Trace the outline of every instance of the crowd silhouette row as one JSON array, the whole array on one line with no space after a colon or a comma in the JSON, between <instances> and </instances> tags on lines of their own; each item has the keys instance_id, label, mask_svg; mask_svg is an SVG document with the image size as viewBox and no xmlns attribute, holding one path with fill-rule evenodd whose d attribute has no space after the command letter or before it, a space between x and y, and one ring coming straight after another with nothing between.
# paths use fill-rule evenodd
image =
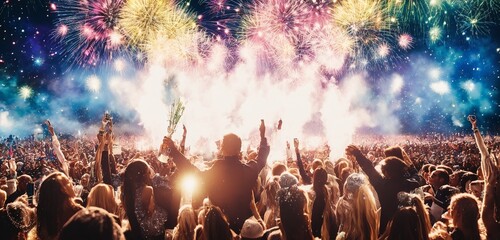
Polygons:
<instances>
[{"instance_id":1,"label":"crowd silhouette row","mask_svg":"<svg viewBox=\"0 0 500 240\"><path fill-rule=\"evenodd\" d=\"M242 138L232 133L224 135L213 160L207 161L191 155L185 145L187 130L184 126L182 138L178 143L166 136L158 150L138 150L133 147L116 148L112 117L105 113L96 140L58 136L50 122L46 121L50 141L38 140L32 137L22 139L12 136L0 139L1 162L0 183L0 239L173 239L188 240L277 239L296 240L323 239L383 240L390 239L421 240L500 239L500 179L498 157L500 142L496 137L482 137L475 116L468 117L473 131L468 135L451 135L429 134L418 136L359 136L354 140L359 144L346 146L344 158L330 159L328 144L320 149L303 149L298 139L287 145L288 159L269 159L270 148L263 119L259 125L260 144L242 151Z\"/></svg>"}]
</instances>

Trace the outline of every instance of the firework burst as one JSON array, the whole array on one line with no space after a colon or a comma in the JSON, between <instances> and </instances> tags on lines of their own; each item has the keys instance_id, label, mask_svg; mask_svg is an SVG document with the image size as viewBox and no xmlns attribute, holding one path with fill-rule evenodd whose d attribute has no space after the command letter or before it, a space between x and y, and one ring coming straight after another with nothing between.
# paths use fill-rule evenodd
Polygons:
<instances>
[{"instance_id":1,"label":"firework burst","mask_svg":"<svg viewBox=\"0 0 500 240\"><path fill-rule=\"evenodd\" d=\"M90 0L82 1L62 0L55 10L58 16L57 26L53 34L59 41L63 47L62 54L75 63L82 66L93 65L112 59L114 54L124 53L122 37L118 30L117 25L119 18L119 13L124 1L122 0Z\"/></svg>"},{"instance_id":2,"label":"firework burst","mask_svg":"<svg viewBox=\"0 0 500 240\"><path fill-rule=\"evenodd\" d=\"M397 21L396 24L399 28L407 30L415 30L420 31L424 26L424 22L422 20L427 18L428 10L429 9L428 0L389 0L387 3L387 8L389 15Z\"/></svg>"},{"instance_id":3,"label":"firework burst","mask_svg":"<svg viewBox=\"0 0 500 240\"><path fill-rule=\"evenodd\" d=\"M492 26L496 23L490 19L490 15L493 10L486 2L479 1L477 2L464 2L460 9L458 10L456 15L458 26L458 30L461 32L465 32L469 33L473 35L480 35L487 34L491 26Z\"/></svg>"},{"instance_id":4,"label":"firework burst","mask_svg":"<svg viewBox=\"0 0 500 240\"><path fill-rule=\"evenodd\" d=\"M354 67L364 67L372 60L378 58L379 46L384 43L393 41L393 32L390 27L390 23L387 14L386 10L378 0L353 0L351 1L343 1L333 9L333 19L335 24L345 30L350 35L354 42L350 58L352 58Z\"/></svg>"},{"instance_id":5,"label":"firework burst","mask_svg":"<svg viewBox=\"0 0 500 240\"><path fill-rule=\"evenodd\" d=\"M96 75L92 75L86 79L86 86L89 91L96 93L100 91L101 87L101 81Z\"/></svg>"},{"instance_id":6,"label":"firework burst","mask_svg":"<svg viewBox=\"0 0 500 240\"><path fill-rule=\"evenodd\" d=\"M25 100L29 98L33 95L33 89L28 86L24 86L19 89L19 96L23 99Z\"/></svg>"},{"instance_id":7,"label":"firework burst","mask_svg":"<svg viewBox=\"0 0 500 240\"><path fill-rule=\"evenodd\" d=\"M399 34L398 40L398 44L402 49L407 50L411 48L413 43L413 37L411 35L404 33L400 35Z\"/></svg>"},{"instance_id":8,"label":"firework burst","mask_svg":"<svg viewBox=\"0 0 500 240\"><path fill-rule=\"evenodd\" d=\"M196 32L197 25L194 17L183 8L174 6L166 0L131 0L126 2L120 14L121 17L120 24L122 30L125 34L131 45L136 46L145 51L153 49L156 45L157 39L172 39L192 33Z\"/></svg>"}]
</instances>

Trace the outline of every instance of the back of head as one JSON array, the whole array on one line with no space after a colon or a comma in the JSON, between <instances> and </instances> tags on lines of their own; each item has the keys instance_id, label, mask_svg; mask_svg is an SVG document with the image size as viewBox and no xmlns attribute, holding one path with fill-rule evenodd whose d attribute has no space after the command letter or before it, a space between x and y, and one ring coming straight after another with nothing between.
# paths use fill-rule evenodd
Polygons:
<instances>
[{"instance_id":1,"label":"back of head","mask_svg":"<svg viewBox=\"0 0 500 240\"><path fill-rule=\"evenodd\" d=\"M305 215L304 216L307 201L306 197L303 191L294 186L289 188L283 188L278 191L278 200L280 212L280 216L281 224L283 232L287 239L307 239L311 233L309 224Z\"/></svg>"},{"instance_id":2,"label":"back of head","mask_svg":"<svg viewBox=\"0 0 500 240\"><path fill-rule=\"evenodd\" d=\"M211 206L206 210L205 217L205 221L203 225L203 235L206 240L232 240L232 234L227 221L224 215L218 206Z\"/></svg>"},{"instance_id":3,"label":"back of head","mask_svg":"<svg viewBox=\"0 0 500 240\"><path fill-rule=\"evenodd\" d=\"M36 222L35 210L23 202L18 200L8 204L4 208L0 208L0 226L2 239L18 239L18 233L26 233L32 229L35 226Z\"/></svg>"},{"instance_id":4,"label":"back of head","mask_svg":"<svg viewBox=\"0 0 500 240\"><path fill-rule=\"evenodd\" d=\"M100 183L93 187L90 192L87 199L87 206L91 206L98 207L102 208L111 213L115 214L117 210L118 206L115 200L114 196L114 192L113 188L109 185L102 183Z\"/></svg>"},{"instance_id":5,"label":"back of head","mask_svg":"<svg viewBox=\"0 0 500 240\"><path fill-rule=\"evenodd\" d=\"M134 160L128 164L125 170L124 177L121 194L122 194L121 198L123 202L126 214L128 216L131 228L131 233L135 236L141 236L141 232L139 223L135 214L135 195L137 187L141 185L146 183L147 179L149 179L149 166L145 161L141 160Z\"/></svg>"},{"instance_id":6,"label":"back of head","mask_svg":"<svg viewBox=\"0 0 500 240\"><path fill-rule=\"evenodd\" d=\"M314 159L311 165L313 166L311 166L313 170L317 169L319 167L323 167L323 163L322 160L318 159Z\"/></svg>"},{"instance_id":7,"label":"back of head","mask_svg":"<svg viewBox=\"0 0 500 240\"><path fill-rule=\"evenodd\" d=\"M184 205L179 209L178 224L178 228L176 233L175 234L174 239L183 239L188 240L193 239L194 235L194 229L196 228L197 222L194 210L193 209L190 205Z\"/></svg>"},{"instance_id":8,"label":"back of head","mask_svg":"<svg viewBox=\"0 0 500 240\"><path fill-rule=\"evenodd\" d=\"M102 240L118 240L125 239L121 228L116 221L114 216L103 209L96 207L89 207L81 210L70 218L63 227L59 236L59 240L85 240L89 239Z\"/></svg>"},{"instance_id":9,"label":"back of head","mask_svg":"<svg viewBox=\"0 0 500 240\"><path fill-rule=\"evenodd\" d=\"M401 179L404 177L404 173L407 166L402 160L396 157L387 157L380 163L382 172L386 178L391 179Z\"/></svg>"},{"instance_id":10,"label":"back of head","mask_svg":"<svg viewBox=\"0 0 500 240\"><path fill-rule=\"evenodd\" d=\"M362 174L356 173L350 175L346 180L344 187L344 192L343 201L351 206L347 208L353 211L346 214L344 214L346 226L343 227L349 239L377 239L379 219L377 212L377 208L375 198L373 193L369 186L366 177ZM341 221L340 224L344 224Z\"/></svg>"},{"instance_id":11,"label":"back of head","mask_svg":"<svg viewBox=\"0 0 500 240\"><path fill-rule=\"evenodd\" d=\"M431 230L431 224L429 214L424 203L424 202L420 196L416 194L412 194L404 192L403 192L398 193L399 206L400 208L405 207L413 207L417 213L418 218L419 216L420 227L421 225L422 234L427 236Z\"/></svg>"},{"instance_id":12,"label":"back of head","mask_svg":"<svg viewBox=\"0 0 500 240\"><path fill-rule=\"evenodd\" d=\"M298 180L295 176L288 172L285 172L281 174L279 180L279 184L281 187L282 188L289 188L298 184Z\"/></svg>"},{"instance_id":13,"label":"back of head","mask_svg":"<svg viewBox=\"0 0 500 240\"><path fill-rule=\"evenodd\" d=\"M438 169L442 169L446 171L448 174L449 175L453 174L453 169L445 165L438 165L436 166L436 170Z\"/></svg>"},{"instance_id":14,"label":"back of head","mask_svg":"<svg viewBox=\"0 0 500 240\"><path fill-rule=\"evenodd\" d=\"M461 191L464 192L468 189L468 186L470 183L479 179L479 176L476 174L471 172L467 172L463 174L460 180L460 183L459 183Z\"/></svg>"},{"instance_id":15,"label":"back of head","mask_svg":"<svg viewBox=\"0 0 500 240\"><path fill-rule=\"evenodd\" d=\"M436 175L441 182L445 185L449 184L450 180L449 174L446 170L441 168L438 168L432 172L431 175L436 174Z\"/></svg>"},{"instance_id":16,"label":"back of head","mask_svg":"<svg viewBox=\"0 0 500 240\"><path fill-rule=\"evenodd\" d=\"M451 200L450 207L450 213L452 218L455 225L464 227L469 229L474 239L480 239L479 231L478 220L480 216L479 206L479 202L477 198L473 195L466 193L461 193L453 196Z\"/></svg>"},{"instance_id":17,"label":"back of head","mask_svg":"<svg viewBox=\"0 0 500 240\"><path fill-rule=\"evenodd\" d=\"M399 209L394 215L391 221L388 226L387 230L389 234L388 235L387 239L390 240L408 239L409 240L419 240L428 239L428 235L422 234L422 227L420 223L418 215L415 209L411 207L405 207Z\"/></svg>"},{"instance_id":18,"label":"back of head","mask_svg":"<svg viewBox=\"0 0 500 240\"><path fill-rule=\"evenodd\" d=\"M325 169L321 167L314 169L313 178L313 188L317 191L326 185L328 179L328 175Z\"/></svg>"},{"instance_id":19,"label":"back of head","mask_svg":"<svg viewBox=\"0 0 500 240\"><path fill-rule=\"evenodd\" d=\"M280 189L279 178L280 177L273 176L268 182L265 187L265 191L267 195L267 202L266 200L267 207L277 207L277 198L276 200L278 190Z\"/></svg>"},{"instance_id":20,"label":"back of head","mask_svg":"<svg viewBox=\"0 0 500 240\"><path fill-rule=\"evenodd\" d=\"M66 213L61 210L70 207L73 203L74 192L68 178L62 172L56 172L49 174L41 184L38 197L37 216L37 232L39 236L56 236L64 223L68 219L63 219Z\"/></svg>"},{"instance_id":21,"label":"back of head","mask_svg":"<svg viewBox=\"0 0 500 240\"><path fill-rule=\"evenodd\" d=\"M31 176L27 175L28 174L23 174L17 178L18 184L17 188L22 191L25 192L27 188L28 183L32 182L32 180Z\"/></svg>"},{"instance_id":22,"label":"back of head","mask_svg":"<svg viewBox=\"0 0 500 240\"><path fill-rule=\"evenodd\" d=\"M400 159L400 160L404 160L404 153L403 149L399 146L393 146L386 148L384 151L384 153L386 157L396 157Z\"/></svg>"},{"instance_id":23,"label":"back of head","mask_svg":"<svg viewBox=\"0 0 500 240\"><path fill-rule=\"evenodd\" d=\"M283 172L287 171L287 167L283 163L277 162L275 163L274 164L272 168L272 176L280 176Z\"/></svg>"},{"instance_id":24,"label":"back of head","mask_svg":"<svg viewBox=\"0 0 500 240\"><path fill-rule=\"evenodd\" d=\"M241 152L241 147L242 143L241 139L235 134L231 133L230 134L226 134L223 138L221 146L222 154L224 156L239 156Z\"/></svg>"}]
</instances>

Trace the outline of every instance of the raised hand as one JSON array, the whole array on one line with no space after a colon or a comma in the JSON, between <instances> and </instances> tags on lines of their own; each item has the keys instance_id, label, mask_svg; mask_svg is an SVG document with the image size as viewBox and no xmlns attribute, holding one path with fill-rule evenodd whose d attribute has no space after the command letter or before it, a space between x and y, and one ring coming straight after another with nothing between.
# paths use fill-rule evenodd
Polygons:
<instances>
[{"instance_id":1,"label":"raised hand","mask_svg":"<svg viewBox=\"0 0 500 240\"><path fill-rule=\"evenodd\" d=\"M345 154L348 156L357 156L362 155L362 153L357 146L353 145L349 145L345 150Z\"/></svg>"},{"instance_id":2,"label":"raised hand","mask_svg":"<svg viewBox=\"0 0 500 240\"><path fill-rule=\"evenodd\" d=\"M299 148L299 142L298 138L294 138L294 146L295 150L298 150Z\"/></svg>"},{"instance_id":3,"label":"raised hand","mask_svg":"<svg viewBox=\"0 0 500 240\"><path fill-rule=\"evenodd\" d=\"M47 119L44 123L47 125L48 129L49 133L50 131L51 136L54 136L55 132L54 133L54 129L49 120Z\"/></svg>"},{"instance_id":4,"label":"raised hand","mask_svg":"<svg viewBox=\"0 0 500 240\"><path fill-rule=\"evenodd\" d=\"M265 124L263 119L261 119L261 123L259 129L261 139L264 139L265 137Z\"/></svg>"},{"instance_id":5,"label":"raised hand","mask_svg":"<svg viewBox=\"0 0 500 240\"><path fill-rule=\"evenodd\" d=\"M474 129L476 126L477 120L475 115L470 115L469 114L468 119Z\"/></svg>"}]
</instances>

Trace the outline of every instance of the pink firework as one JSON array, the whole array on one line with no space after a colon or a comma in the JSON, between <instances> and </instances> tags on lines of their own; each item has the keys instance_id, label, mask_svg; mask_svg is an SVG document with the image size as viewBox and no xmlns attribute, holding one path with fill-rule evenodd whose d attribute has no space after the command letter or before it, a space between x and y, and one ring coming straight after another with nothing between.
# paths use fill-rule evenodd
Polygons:
<instances>
[{"instance_id":1,"label":"pink firework","mask_svg":"<svg viewBox=\"0 0 500 240\"><path fill-rule=\"evenodd\" d=\"M243 21L248 35L265 35L270 36L278 34L284 34L292 38L303 31L308 29L311 25L310 21L311 17L311 8L304 0L260 0L255 3L252 14Z\"/></svg>"},{"instance_id":2,"label":"pink firework","mask_svg":"<svg viewBox=\"0 0 500 240\"><path fill-rule=\"evenodd\" d=\"M56 12L58 16L57 28L54 33L60 40L62 47L62 54L68 56L75 64L85 66L89 65L91 66L95 65L99 62L105 62L111 59L115 52L120 51L124 51L122 36L117 30L120 10L125 0L85 0L81 1L67 0L62 0L58 5Z\"/></svg>"},{"instance_id":3,"label":"pink firework","mask_svg":"<svg viewBox=\"0 0 500 240\"><path fill-rule=\"evenodd\" d=\"M412 47L413 39L411 35L404 33L399 36L398 41L399 46L403 49L406 50Z\"/></svg>"}]
</instances>

